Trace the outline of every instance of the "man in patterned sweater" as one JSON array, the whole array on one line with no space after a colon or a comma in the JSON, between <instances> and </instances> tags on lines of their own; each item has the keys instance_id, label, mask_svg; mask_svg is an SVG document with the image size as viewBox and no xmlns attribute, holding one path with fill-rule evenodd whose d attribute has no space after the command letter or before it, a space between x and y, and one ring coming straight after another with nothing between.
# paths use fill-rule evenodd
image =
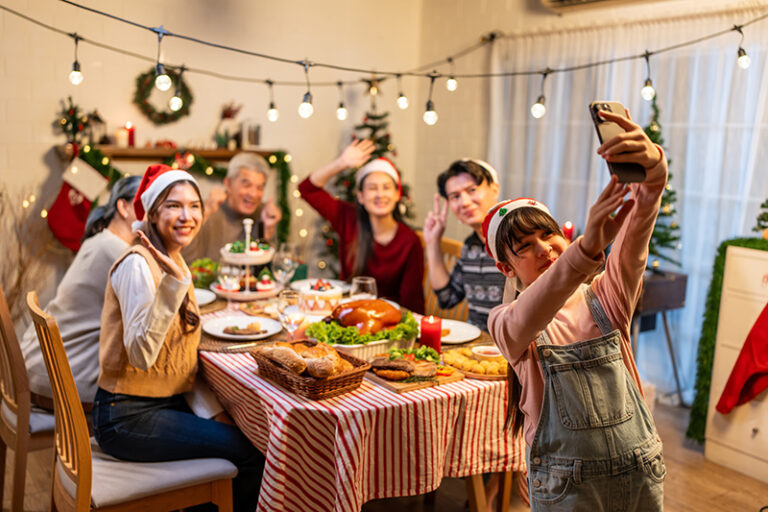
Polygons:
<instances>
[{"instance_id":1,"label":"man in patterned sweater","mask_svg":"<svg viewBox=\"0 0 768 512\"><path fill-rule=\"evenodd\" d=\"M498 202L499 186L496 171L486 162L474 159L463 159L453 163L449 168L438 176L437 182L439 194L435 194L433 210L429 212L424 224L423 231L426 247L430 283L436 294L441 308L450 308L467 298L469 310L468 322L487 332L488 312L502 301L505 283L505 278L485 251L482 235L482 222L488 210ZM439 241L444 233L448 206L460 222L471 227L474 232L465 240L458 260L450 275L445 266ZM446 200L441 206L440 196Z\"/></svg>"}]
</instances>

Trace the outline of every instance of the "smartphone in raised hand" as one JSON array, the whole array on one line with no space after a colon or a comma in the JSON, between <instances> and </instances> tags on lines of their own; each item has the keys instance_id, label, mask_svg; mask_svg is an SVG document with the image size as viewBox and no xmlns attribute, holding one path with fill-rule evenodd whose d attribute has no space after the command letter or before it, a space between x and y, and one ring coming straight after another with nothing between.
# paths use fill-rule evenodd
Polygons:
<instances>
[{"instance_id":1,"label":"smartphone in raised hand","mask_svg":"<svg viewBox=\"0 0 768 512\"><path fill-rule=\"evenodd\" d=\"M625 132L624 128L614 122L608 121L600 117L598 112L602 110L626 117L626 111L624 107L620 102L610 101L596 101L589 104L589 108L590 114L596 129L600 143L602 144L618 134ZM646 174L645 170L642 165L635 163L623 163L607 162L610 171L612 175L617 175L619 182L641 182L645 180Z\"/></svg>"}]
</instances>

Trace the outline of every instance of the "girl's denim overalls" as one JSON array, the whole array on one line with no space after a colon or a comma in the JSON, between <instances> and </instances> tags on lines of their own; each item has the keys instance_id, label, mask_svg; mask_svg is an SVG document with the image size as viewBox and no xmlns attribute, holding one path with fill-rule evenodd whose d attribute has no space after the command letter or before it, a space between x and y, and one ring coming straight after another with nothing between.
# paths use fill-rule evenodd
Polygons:
<instances>
[{"instance_id":1,"label":"girl's denim overalls","mask_svg":"<svg viewBox=\"0 0 768 512\"><path fill-rule=\"evenodd\" d=\"M621 338L618 330L613 329L602 306L589 288L585 288L585 297L593 318L603 334L598 338L563 346L553 344L544 330L535 341L545 377L545 389L540 420L529 453L529 485L531 511L662 511L663 486L666 470L662 456L662 445L649 410L623 362L620 348Z\"/></svg>"}]
</instances>

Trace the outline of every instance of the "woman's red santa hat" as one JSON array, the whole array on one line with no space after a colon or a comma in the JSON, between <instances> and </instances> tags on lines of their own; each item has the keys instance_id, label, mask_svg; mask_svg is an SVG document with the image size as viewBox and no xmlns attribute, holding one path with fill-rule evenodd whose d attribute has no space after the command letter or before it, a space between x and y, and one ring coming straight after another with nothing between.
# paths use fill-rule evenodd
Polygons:
<instances>
[{"instance_id":1,"label":"woman's red santa hat","mask_svg":"<svg viewBox=\"0 0 768 512\"><path fill-rule=\"evenodd\" d=\"M197 184L196 180L186 171L175 169L163 164L156 164L148 167L142 179L133 202L136 217L138 221L144 221L145 213L148 212L157 198L167 187L176 182L183 181L190 181Z\"/></svg>"},{"instance_id":2,"label":"woman's red santa hat","mask_svg":"<svg viewBox=\"0 0 768 512\"><path fill-rule=\"evenodd\" d=\"M487 252L495 261L499 262L496 252L496 238L499 227L503 219L513 211L526 207L530 207L538 209L551 216L549 209L542 203L530 198L519 198L514 200L508 200L500 202L490 208L485 218L482 226L482 230L485 241L485 247Z\"/></svg>"},{"instance_id":3,"label":"woman's red santa hat","mask_svg":"<svg viewBox=\"0 0 768 512\"><path fill-rule=\"evenodd\" d=\"M356 186L359 188L364 178L368 175L374 172L383 172L392 178L397 187L399 196L402 197L402 190L400 174L392 162L386 158L380 157L369 162L359 169L356 174Z\"/></svg>"}]
</instances>

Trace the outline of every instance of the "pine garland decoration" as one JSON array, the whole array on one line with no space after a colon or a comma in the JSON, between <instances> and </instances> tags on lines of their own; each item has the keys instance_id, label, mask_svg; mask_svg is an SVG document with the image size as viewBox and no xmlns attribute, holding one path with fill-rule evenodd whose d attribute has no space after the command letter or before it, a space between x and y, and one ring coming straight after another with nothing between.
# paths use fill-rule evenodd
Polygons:
<instances>
[{"instance_id":1,"label":"pine garland decoration","mask_svg":"<svg viewBox=\"0 0 768 512\"><path fill-rule=\"evenodd\" d=\"M681 262L669 253L679 250L680 229L676 219L676 212L675 204L677 200L676 192L670 184L673 176L670 172L661 201L660 209L649 244L649 269L657 271L659 267L659 260L663 260L681 267ZM661 132L661 126L659 122L660 110L654 97L652 104L653 113L650 123L644 129L650 140L662 147L664 142ZM667 164L672 164L670 159Z\"/></svg>"}]
</instances>

